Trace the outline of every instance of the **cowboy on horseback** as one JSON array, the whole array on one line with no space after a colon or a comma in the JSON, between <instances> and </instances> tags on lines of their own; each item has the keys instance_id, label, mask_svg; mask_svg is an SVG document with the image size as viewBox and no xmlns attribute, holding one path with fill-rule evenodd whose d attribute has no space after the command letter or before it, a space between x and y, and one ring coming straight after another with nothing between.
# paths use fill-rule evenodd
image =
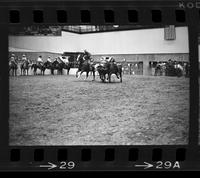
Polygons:
<instances>
[{"instance_id":1,"label":"cowboy on horseback","mask_svg":"<svg viewBox=\"0 0 200 178\"><path fill-rule=\"evenodd\" d=\"M29 59L27 58L25 54L23 54L22 57L22 62L24 63L25 62L29 62L30 63Z\"/></svg>"},{"instance_id":2,"label":"cowboy on horseback","mask_svg":"<svg viewBox=\"0 0 200 178\"><path fill-rule=\"evenodd\" d=\"M15 54L12 54L10 58L10 62L12 62L17 63Z\"/></svg>"},{"instance_id":3,"label":"cowboy on horseback","mask_svg":"<svg viewBox=\"0 0 200 178\"><path fill-rule=\"evenodd\" d=\"M17 76L17 70L18 66L17 59L15 56L15 54L12 54L9 61L9 72L11 70L12 71L12 75L15 76Z\"/></svg>"},{"instance_id":4,"label":"cowboy on horseback","mask_svg":"<svg viewBox=\"0 0 200 178\"><path fill-rule=\"evenodd\" d=\"M52 63L51 58L52 57L48 56L47 61L50 63Z\"/></svg>"},{"instance_id":5,"label":"cowboy on horseback","mask_svg":"<svg viewBox=\"0 0 200 178\"><path fill-rule=\"evenodd\" d=\"M91 58L91 54L85 50L84 49L84 53L83 54L79 54L77 58L78 68L77 72L76 73L76 77L79 78L83 72L86 72L86 76L85 80L87 79L89 72L92 72L93 74L93 80L95 80L95 70L94 66L93 61ZM80 73L78 76L79 71Z\"/></svg>"},{"instance_id":6,"label":"cowboy on horseback","mask_svg":"<svg viewBox=\"0 0 200 178\"><path fill-rule=\"evenodd\" d=\"M40 55L37 60L38 65L41 65L41 67L43 63L42 56Z\"/></svg>"},{"instance_id":7,"label":"cowboy on horseback","mask_svg":"<svg viewBox=\"0 0 200 178\"><path fill-rule=\"evenodd\" d=\"M84 50L83 59L83 61L87 61L89 64L93 64L94 61L93 60L91 57L91 55L88 51Z\"/></svg>"}]
</instances>

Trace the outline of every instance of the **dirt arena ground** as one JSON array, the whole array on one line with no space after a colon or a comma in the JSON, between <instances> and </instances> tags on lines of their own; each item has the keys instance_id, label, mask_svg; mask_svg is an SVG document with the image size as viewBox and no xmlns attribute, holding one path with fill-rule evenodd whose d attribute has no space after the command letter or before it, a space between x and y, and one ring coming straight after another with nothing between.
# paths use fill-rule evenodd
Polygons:
<instances>
[{"instance_id":1,"label":"dirt arena ground","mask_svg":"<svg viewBox=\"0 0 200 178\"><path fill-rule=\"evenodd\" d=\"M47 76L24 76L10 77L10 114L9 123L10 145L157 145L184 144L188 144L189 110L189 79L184 77L164 77L123 75L123 83L119 83L115 77L112 77L113 83L101 83L98 77L96 81L92 82L91 77L84 82L83 78L77 79L73 76L45 75Z\"/></svg>"}]
</instances>

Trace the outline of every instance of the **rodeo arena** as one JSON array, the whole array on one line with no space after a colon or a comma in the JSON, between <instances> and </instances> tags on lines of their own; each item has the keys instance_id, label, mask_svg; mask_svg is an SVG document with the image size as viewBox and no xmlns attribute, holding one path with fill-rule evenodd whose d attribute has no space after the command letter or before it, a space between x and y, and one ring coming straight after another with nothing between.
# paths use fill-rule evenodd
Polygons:
<instances>
[{"instance_id":1,"label":"rodeo arena","mask_svg":"<svg viewBox=\"0 0 200 178\"><path fill-rule=\"evenodd\" d=\"M190 66L189 61L188 28L184 26L177 26L171 25L159 27L136 25L129 26L111 25L106 26L81 25L77 26L31 26L18 29L10 29L9 43L9 140L10 145L32 146L37 145L172 145L188 143L189 119L189 74Z\"/></svg>"}]
</instances>

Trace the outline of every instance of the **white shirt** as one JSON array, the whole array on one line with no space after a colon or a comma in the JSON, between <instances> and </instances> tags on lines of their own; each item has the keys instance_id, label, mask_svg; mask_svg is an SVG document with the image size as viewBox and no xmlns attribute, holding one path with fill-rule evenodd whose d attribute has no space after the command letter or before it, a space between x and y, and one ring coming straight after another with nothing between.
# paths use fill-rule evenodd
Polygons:
<instances>
[{"instance_id":1,"label":"white shirt","mask_svg":"<svg viewBox=\"0 0 200 178\"><path fill-rule=\"evenodd\" d=\"M41 60L43 59L39 57L37 60L39 62L44 62Z\"/></svg>"},{"instance_id":2,"label":"white shirt","mask_svg":"<svg viewBox=\"0 0 200 178\"><path fill-rule=\"evenodd\" d=\"M61 59L64 63L68 63L69 62L68 58L70 57L66 58L61 58Z\"/></svg>"},{"instance_id":3,"label":"white shirt","mask_svg":"<svg viewBox=\"0 0 200 178\"><path fill-rule=\"evenodd\" d=\"M22 60L27 60L27 58L26 57L22 57Z\"/></svg>"},{"instance_id":4,"label":"white shirt","mask_svg":"<svg viewBox=\"0 0 200 178\"><path fill-rule=\"evenodd\" d=\"M52 62L50 58L47 58L47 61Z\"/></svg>"}]
</instances>

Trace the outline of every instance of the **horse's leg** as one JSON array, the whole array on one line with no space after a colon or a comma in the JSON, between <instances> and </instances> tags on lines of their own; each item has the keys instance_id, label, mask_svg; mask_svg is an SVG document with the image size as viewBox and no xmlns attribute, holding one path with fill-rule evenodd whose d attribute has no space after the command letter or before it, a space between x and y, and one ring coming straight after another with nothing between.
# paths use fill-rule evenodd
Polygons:
<instances>
[{"instance_id":1,"label":"horse's leg","mask_svg":"<svg viewBox=\"0 0 200 178\"><path fill-rule=\"evenodd\" d=\"M100 75L101 77L99 78L103 81L101 82L105 82L105 77L106 79L105 74L101 73Z\"/></svg>"},{"instance_id":2,"label":"horse's leg","mask_svg":"<svg viewBox=\"0 0 200 178\"><path fill-rule=\"evenodd\" d=\"M109 83L111 83L111 73L108 74Z\"/></svg>"},{"instance_id":3,"label":"horse's leg","mask_svg":"<svg viewBox=\"0 0 200 178\"><path fill-rule=\"evenodd\" d=\"M78 76L79 79L84 71L81 71Z\"/></svg>"},{"instance_id":4,"label":"horse's leg","mask_svg":"<svg viewBox=\"0 0 200 178\"><path fill-rule=\"evenodd\" d=\"M86 71L86 75L84 80L86 80L88 78L89 72L90 71Z\"/></svg>"},{"instance_id":5,"label":"horse's leg","mask_svg":"<svg viewBox=\"0 0 200 178\"><path fill-rule=\"evenodd\" d=\"M102 76L102 80L104 83L106 79L106 74L104 75L103 73Z\"/></svg>"},{"instance_id":6,"label":"horse's leg","mask_svg":"<svg viewBox=\"0 0 200 178\"><path fill-rule=\"evenodd\" d=\"M109 80L109 74L108 72L107 76L107 80ZM106 74L104 75L106 76ZM105 77L105 78L106 78L106 77Z\"/></svg>"},{"instance_id":7,"label":"horse's leg","mask_svg":"<svg viewBox=\"0 0 200 178\"><path fill-rule=\"evenodd\" d=\"M76 79L78 76L78 72L80 72L79 68L76 72Z\"/></svg>"},{"instance_id":8,"label":"horse's leg","mask_svg":"<svg viewBox=\"0 0 200 178\"><path fill-rule=\"evenodd\" d=\"M122 71L118 74L120 74L120 81L122 84Z\"/></svg>"},{"instance_id":9,"label":"horse's leg","mask_svg":"<svg viewBox=\"0 0 200 178\"><path fill-rule=\"evenodd\" d=\"M116 77L119 79L118 73L115 73Z\"/></svg>"},{"instance_id":10,"label":"horse's leg","mask_svg":"<svg viewBox=\"0 0 200 178\"><path fill-rule=\"evenodd\" d=\"M91 81L95 81L95 70L92 71L93 75L93 80Z\"/></svg>"}]
</instances>

